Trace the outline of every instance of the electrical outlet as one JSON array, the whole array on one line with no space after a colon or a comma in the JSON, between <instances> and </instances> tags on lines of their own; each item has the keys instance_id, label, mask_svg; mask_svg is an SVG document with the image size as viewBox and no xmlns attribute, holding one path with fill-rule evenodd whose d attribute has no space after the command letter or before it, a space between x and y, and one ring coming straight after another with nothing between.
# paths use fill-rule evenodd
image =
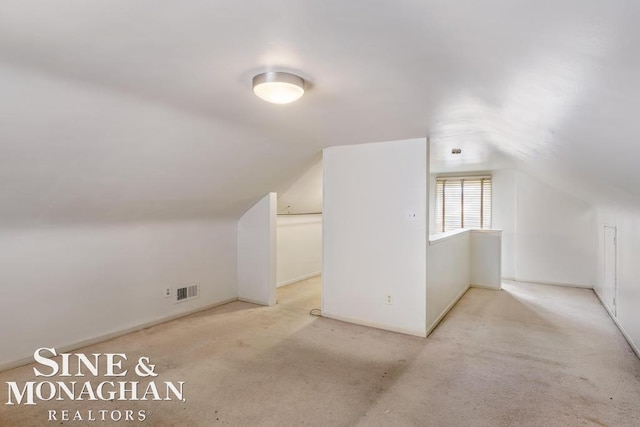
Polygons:
<instances>
[{"instance_id":1,"label":"electrical outlet","mask_svg":"<svg viewBox=\"0 0 640 427\"><path fill-rule=\"evenodd\" d=\"M391 305L393 304L393 300L391 295L386 295L386 303L387 305Z\"/></svg>"},{"instance_id":2,"label":"electrical outlet","mask_svg":"<svg viewBox=\"0 0 640 427\"><path fill-rule=\"evenodd\" d=\"M164 297L167 298L171 297L171 289L172 288L169 287L165 288L164 293Z\"/></svg>"}]
</instances>

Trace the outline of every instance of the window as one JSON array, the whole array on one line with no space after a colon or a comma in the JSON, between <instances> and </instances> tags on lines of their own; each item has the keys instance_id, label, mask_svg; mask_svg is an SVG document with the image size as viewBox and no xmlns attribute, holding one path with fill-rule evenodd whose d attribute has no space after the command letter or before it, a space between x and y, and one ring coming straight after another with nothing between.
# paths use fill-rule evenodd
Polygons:
<instances>
[{"instance_id":1,"label":"window","mask_svg":"<svg viewBox=\"0 0 640 427\"><path fill-rule=\"evenodd\" d=\"M462 228L491 228L491 177L442 177L436 179L436 229L441 232Z\"/></svg>"}]
</instances>

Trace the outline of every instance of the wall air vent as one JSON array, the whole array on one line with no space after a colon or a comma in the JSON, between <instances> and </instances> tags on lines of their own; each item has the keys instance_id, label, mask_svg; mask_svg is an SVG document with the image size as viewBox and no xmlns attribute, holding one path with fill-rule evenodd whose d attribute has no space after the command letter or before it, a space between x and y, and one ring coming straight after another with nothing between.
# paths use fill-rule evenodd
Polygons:
<instances>
[{"instance_id":1,"label":"wall air vent","mask_svg":"<svg viewBox=\"0 0 640 427\"><path fill-rule=\"evenodd\" d=\"M191 300L199 297L200 294L199 289L199 285L195 284L197 285L193 285L185 287L177 288L176 293L176 303L178 303Z\"/></svg>"}]
</instances>

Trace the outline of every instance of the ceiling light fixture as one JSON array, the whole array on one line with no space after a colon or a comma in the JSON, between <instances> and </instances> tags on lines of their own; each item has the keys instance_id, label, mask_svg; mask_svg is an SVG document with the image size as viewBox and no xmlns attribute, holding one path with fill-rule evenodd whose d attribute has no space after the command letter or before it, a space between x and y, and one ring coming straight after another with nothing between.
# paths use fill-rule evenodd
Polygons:
<instances>
[{"instance_id":1,"label":"ceiling light fixture","mask_svg":"<svg viewBox=\"0 0 640 427\"><path fill-rule=\"evenodd\" d=\"M304 94L305 82L301 77L290 73L270 71L256 75L253 79L252 84L253 90L256 95L265 101L278 104L286 104L297 100Z\"/></svg>"}]
</instances>

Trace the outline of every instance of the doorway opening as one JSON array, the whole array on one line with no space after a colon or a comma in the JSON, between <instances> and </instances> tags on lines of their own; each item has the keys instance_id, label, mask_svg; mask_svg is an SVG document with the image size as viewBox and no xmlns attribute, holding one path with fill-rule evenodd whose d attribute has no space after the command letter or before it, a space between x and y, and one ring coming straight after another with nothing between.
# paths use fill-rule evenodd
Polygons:
<instances>
[{"instance_id":1,"label":"doorway opening","mask_svg":"<svg viewBox=\"0 0 640 427\"><path fill-rule=\"evenodd\" d=\"M276 281L278 300L282 302L305 301L313 301L318 300L313 308L320 308L320 296L322 261L322 197L323 175L322 158L317 158L314 163L283 192L279 193L278 198L276 242ZM311 296L315 293L317 298Z\"/></svg>"}]
</instances>

